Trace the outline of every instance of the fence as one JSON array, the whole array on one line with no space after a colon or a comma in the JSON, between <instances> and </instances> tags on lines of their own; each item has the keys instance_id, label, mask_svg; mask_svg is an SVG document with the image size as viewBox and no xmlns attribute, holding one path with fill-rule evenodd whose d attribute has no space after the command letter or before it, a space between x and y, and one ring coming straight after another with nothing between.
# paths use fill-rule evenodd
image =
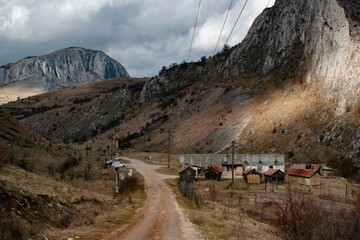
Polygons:
<instances>
[{"instance_id":1,"label":"fence","mask_svg":"<svg viewBox=\"0 0 360 240\"><path fill-rule=\"evenodd\" d=\"M284 203L287 199L287 192L289 192L297 198L304 196L321 202L325 201L329 209L338 209L359 201L359 185L352 185L342 181L329 179L322 179L322 184L318 186L308 186L288 183L280 185L272 184L247 184L241 178L240 180L235 181L234 185L230 185L230 181L228 180L218 182L214 181L199 181L192 183L179 182L179 188L182 194L191 201L195 202L199 206L204 205L204 200L216 202L228 209L242 207L249 208L253 208L267 202L276 202L280 204Z\"/></svg>"},{"instance_id":2,"label":"fence","mask_svg":"<svg viewBox=\"0 0 360 240\"><path fill-rule=\"evenodd\" d=\"M202 198L198 190L197 192L192 186L191 183L186 183L188 182L178 180L178 186L181 193L181 194L189 200L196 203L199 208L203 203Z\"/></svg>"}]
</instances>

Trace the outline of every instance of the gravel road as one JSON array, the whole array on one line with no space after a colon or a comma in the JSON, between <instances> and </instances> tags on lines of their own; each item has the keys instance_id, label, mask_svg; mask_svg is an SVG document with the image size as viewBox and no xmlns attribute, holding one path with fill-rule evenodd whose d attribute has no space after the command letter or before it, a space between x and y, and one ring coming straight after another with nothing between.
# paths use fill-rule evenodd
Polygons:
<instances>
[{"instance_id":1,"label":"gravel road","mask_svg":"<svg viewBox=\"0 0 360 240\"><path fill-rule=\"evenodd\" d=\"M147 200L143 208L125 229L123 228L116 231L109 235L107 239L121 239L130 240L153 239L169 240L194 239L202 239L200 234L194 227L192 223L186 218L183 211L179 206L171 189L164 181L164 176L163 176L155 171L160 166L156 165L150 165L138 160L126 158L123 158L131 162L128 166L135 169L142 174L145 180L145 186L147 194Z\"/></svg>"}]
</instances>

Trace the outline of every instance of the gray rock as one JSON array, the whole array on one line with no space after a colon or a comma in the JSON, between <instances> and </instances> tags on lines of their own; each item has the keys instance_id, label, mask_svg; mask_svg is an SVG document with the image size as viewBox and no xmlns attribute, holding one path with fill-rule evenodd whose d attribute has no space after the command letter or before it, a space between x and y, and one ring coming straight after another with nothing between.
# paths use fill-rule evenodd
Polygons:
<instances>
[{"instance_id":1,"label":"gray rock","mask_svg":"<svg viewBox=\"0 0 360 240\"><path fill-rule=\"evenodd\" d=\"M338 114L342 114L344 106L351 107L359 103L360 85L360 1L350 0L319 0L315 1L283 0L277 0L273 7L264 10L262 14L257 17L244 40L232 52L219 72L225 80L246 73L256 73L263 75L273 72L279 72L279 81L295 77L304 77L307 83L319 84L327 98L333 99L340 104Z\"/></svg>"},{"instance_id":2,"label":"gray rock","mask_svg":"<svg viewBox=\"0 0 360 240\"><path fill-rule=\"evenodd\" d=\"M81 48L67 48L39 57L29 57L20 61L0 67L0 86L16 82L17 87L37 89L47 91L55 90L68 87L81 85L101 80L106 79L124 76L129 76L125 68L119 63L102 52Z\"/></svg>"}]
</instances>

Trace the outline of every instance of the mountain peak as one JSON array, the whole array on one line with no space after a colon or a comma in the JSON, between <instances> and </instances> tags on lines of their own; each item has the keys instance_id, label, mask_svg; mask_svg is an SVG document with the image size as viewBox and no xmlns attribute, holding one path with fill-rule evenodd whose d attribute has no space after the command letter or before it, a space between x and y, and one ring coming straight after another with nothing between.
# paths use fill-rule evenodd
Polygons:
<instances>
[{"instance_id":1,"label":"mountain peak","mask_svg":"<svg viewBox=\"0 0 360 240\"><path fill-rule=\"evenodd\" d=\"M16 82L17 87L21 87L28 90L29 88L38 90L49 91L73 86L77 86L105 79L120 77L128 77L129 75L124 67L115 60L111 58L101 51L87 49L79 47L70 47L53 52L42 56L34 57L28 57L20 61L0 67L0 85L8 85Z\"/></svg>"}]
</instances>

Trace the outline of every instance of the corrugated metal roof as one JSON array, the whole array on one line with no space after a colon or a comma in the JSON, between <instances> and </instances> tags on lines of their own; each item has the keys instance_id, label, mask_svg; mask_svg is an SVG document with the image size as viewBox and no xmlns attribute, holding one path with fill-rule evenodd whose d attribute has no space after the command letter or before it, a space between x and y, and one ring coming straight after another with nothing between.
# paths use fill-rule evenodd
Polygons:
<instances>
[{"instance_id":1,"label":"corrugated metal roof","mask_svg":"<svg viewBox=\"0 0 360 240\"><path fill-rule=\"evenodd\" d=\"M184 171L189 168L194 171L197 171L189 166L184 166L182 167L177 171L180 173Z\"/></svg>"},{"instance_id":2,"label":"corrugated metal roof","mask_svg":"<svg viewBox=\"0 0 360 240\"><path fill-rule=\"evenodd\" d=\"M313 176L316 172L315 170L300 169L296 168L294 168L290 169L287 173L289 175L301 177L309 178Z\"/></svg>"},{"instance_id":3,"label":"corrugated metal roof","mask_svg":"<svg viewBox=\"0 0 360 240\"><path fill-rule=\"evenodd\" d=\"M270 169L272 168L269 169L265 172L264 173L265 176L271 176L276 173L280 171L281 172L283 172L279 169Z\"/></svg>"},{"instance_id":4,"label":"corrugated metal roof","mask_svg":"<svg viewBox=\"0 0 360 240\"><path fill-rule=\"evenodd\" d=\"M254 168L250 168L248 169L244 171L243 170L243 175L246 175L251 173L255 171L255 169Z\"/></svg>"},{"instance_id":5,"label":"corrugated metal roof","mask_svg":"<svg viewBox=\"0 0 360 240\"><path fill-rule=\"evenodd\" d=\"M220 173L224 171L222 168L216 165L215 165L210 166L214 168L214 169Z\"/></svg>"}]
</instances>

